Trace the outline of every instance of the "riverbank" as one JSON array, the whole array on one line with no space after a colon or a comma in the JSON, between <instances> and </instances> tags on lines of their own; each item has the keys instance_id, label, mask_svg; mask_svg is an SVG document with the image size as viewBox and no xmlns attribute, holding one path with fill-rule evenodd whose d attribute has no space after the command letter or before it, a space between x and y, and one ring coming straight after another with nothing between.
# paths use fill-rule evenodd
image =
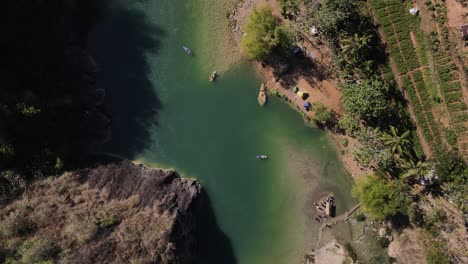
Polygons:
<instances>
[{"instance_id":1,"label":"riverbank","mask_svg":"<svg viewBox=\"0 0 468 264\"><path fill-rule=\"evenodd\" d=\"M288 67L288 71L280 76L275 75L273 67L257 61L254 62L256 70L265 84L270 95L277 95L288 103L291 107L300 112L304 118L305 122L310 123L315 116L315 112L306 110L303 106L307 102L313 103L320 102L339 116L343 113L341 98L341 92L339 88L339 78L333 74L337 70L332 60L332 56L331 52L325 44L318 38L311 36L306 32L299 32L301 41L299 42L300 46L304 48L306 54L312 55L314 59L304 58L293 59ZM277 0L245 0L236 4L233 9L229 12L228 16L233 38L236 45L239 46L243 34L242 30L249 15L254 7L264 4L270 4L276 17L280 18L280 8ZM357 141L351 137L327 130L327 133L338 149L341 161L348 172L353 178L372 173L372 171L363 167L354 159L353 150L359 147ZM297 87L303 92L309 95L305 100L297 96L293 91L293 87Z\"/></svg>"}]
</instances>

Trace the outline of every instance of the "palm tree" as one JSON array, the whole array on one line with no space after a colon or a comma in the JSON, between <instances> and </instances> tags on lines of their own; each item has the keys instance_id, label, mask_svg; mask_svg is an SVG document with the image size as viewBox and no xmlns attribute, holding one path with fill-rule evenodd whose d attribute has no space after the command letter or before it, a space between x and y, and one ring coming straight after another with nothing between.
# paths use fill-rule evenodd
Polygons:
<instances>
[{"instance_id":1,"label":"palm tree","mask_svg":"<svg viewBox=\"0 0 468 264\"><path fill-rule=\"evenodd\" d=\"M420 160L416 161L412 159L400 159L400 168L406 171L404 173L400 175L400 179L405 180L412 178L419 177L423 176L429 170L431 165L427 162L424 162Z\"/></svg>"},{"instance_id":2,"label":"palm tree","mask_svg":"<svg viewBox=\"0 0 468 264\"><path fill-rule=\"evenodd\" d=\"M390 128L390 134L385 132L382 135L382 140L384 141L384 145L390 147L392 155L393 153L394 155L397 151L399 155L403 154L406 150L407 145L408 146L410 142L409 139L410 131L406 131L400 135L399 136L398 129L392 126Z\"/></svg>"},{"instance_id":3,"label":"palm tree","mask_svg":"<svg viewBox=\"0 0 468 264\"><path fill-rule=\"evenodd\" d=\"M358 35L358 33L356 33L350 37L346 38L341 41L341 49L342 51L348 59L354 62L358 60L360 54L363 49L368 48L371 41L372 36L368 34L364 33L363 35Z\"/></svg>"}]
</instances>

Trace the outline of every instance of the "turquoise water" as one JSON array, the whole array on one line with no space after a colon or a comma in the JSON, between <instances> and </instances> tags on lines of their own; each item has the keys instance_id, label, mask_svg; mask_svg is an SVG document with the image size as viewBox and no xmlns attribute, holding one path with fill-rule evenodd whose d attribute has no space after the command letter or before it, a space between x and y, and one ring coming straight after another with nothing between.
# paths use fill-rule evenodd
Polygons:
<instances>
[{"instance_id":1,"label":"turquoise water","mask_svg":"<svg viewBox=\"0 0 468 264\"><path fill-rule=\"evenodd\" d=\"M91 37L90 46L99 69L98 84L106 89L109 108L112 119L112 140L104 147L105 151L153 166L176 169L182 176L197 178L206 190L210 205L201 221L200 234L199 263L299 263L316 238L317 224L311 217L314 211L313 202L319 197L334 191L340 214L356 203L350 196L351 179L344 171L338 160L336 151L323 131L305 126L301 116L275 97L264 108L258 107L257 96L260 80L252 66L246 62L230 65L238 54L229 44L227 32L226 7L228 2L201 0L192 1L172 0L152 0L138 2L113 3L108 15L96 28ZM219 80L213 84L207 80L213 68L221 72ZM188 56L182 49L183 44L194 50L194 56ZM270 158L265 161L255 160L256 154L267 154Z\"/></svg>"}]
</instances>

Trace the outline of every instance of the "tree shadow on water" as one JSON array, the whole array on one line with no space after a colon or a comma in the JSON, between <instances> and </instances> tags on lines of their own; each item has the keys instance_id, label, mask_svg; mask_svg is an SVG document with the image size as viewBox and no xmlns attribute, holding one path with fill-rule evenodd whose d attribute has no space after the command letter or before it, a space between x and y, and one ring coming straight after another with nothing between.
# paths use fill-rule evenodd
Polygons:
<instances>
[{"instance_id":1,"label":"tree shadow on water","mask_svg":"<svg viewBox=\"0 0 468 264\"><path fill-rule=\"evenodd\" d=\"M98 67L97 82L98 86L106 90L106 104L109 110L112 121L111 128L111 140L103 146L105 151L120 155L130 159L134 158L148 148L151 143L151 129L158 124L158 114L162 108L162 104L150 79L151 70L146 56L156 55L160 47L160 38L164 36L164 31L150 22L145 13L139 10L120 7L114 8L103 17L92 33L90 39L90 49Z\"/></svg>"},{"instance_id":2,"label":"tree shadow on water","mask_svg":"<svg viewBox=\"0 0 468 264\"><path fill-rule=\"evenodd\" d=\"M229 239L218 226L212 205L207 193L204 190L201 194L202 205L197 220L199 226L198 229L198 249L195 256L194 264L217 264L221 263L226 264L236 264L237 262L232 247L232 245Z\"/></svg>"}]
</instances>

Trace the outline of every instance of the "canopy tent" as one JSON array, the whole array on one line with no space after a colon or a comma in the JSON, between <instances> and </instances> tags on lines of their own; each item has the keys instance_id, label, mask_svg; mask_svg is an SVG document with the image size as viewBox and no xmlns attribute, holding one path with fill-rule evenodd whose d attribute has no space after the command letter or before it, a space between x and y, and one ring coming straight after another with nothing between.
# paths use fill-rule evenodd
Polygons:
<instances>
[{"instance_id":1,"label":"canopy tent","mask_svg":"<svg viewBox=\"0 0 468 264\"><path fill-rule=\"evenodd\" d=\"M310 33L314 36L318 34L318 29L314 26L313 25L310 29Z\"/></svg>"},{"instance_id":2,"label":"canopy tent","mask_svg":"<svg viewBox=\"0 0 468 264\"><path fill-rule=\"evenodd\" d=\"M304 107L307 111L311 106L311 103L310 102L306 102L304 105Z\"/></svg>"},{"instance_id":3,"label":"canopy tent","mask_svg":"<svg viewBox=\"0 0 468 264\"><path fill-rule=\"evenodd\" d=\"M293 89L293 92L296 93L300 90L299 89L296 85Z\"/></svg>"},{"instance_id":4,"label":"canopy tent","mask_svg":"<svg viewBox=\"0 0 468 264\"><path fill-rule=\"evenodd\" d=\"M296 95L298 95L302 100L304 96L304 92L300 91L296 93L298 94Z\"/></svg>"},{"instance_id":5,"label":"canopy tent","mask_svg":"<svg viewBox=\"0 0 468 264\"><path fill-rule=\"evenodd\" d=\"M409 8L409 12L412 14L410 15L416 15L419 11L421 9L417 8L412 8L410 10Z\"/></svg>"}]
</instances>

